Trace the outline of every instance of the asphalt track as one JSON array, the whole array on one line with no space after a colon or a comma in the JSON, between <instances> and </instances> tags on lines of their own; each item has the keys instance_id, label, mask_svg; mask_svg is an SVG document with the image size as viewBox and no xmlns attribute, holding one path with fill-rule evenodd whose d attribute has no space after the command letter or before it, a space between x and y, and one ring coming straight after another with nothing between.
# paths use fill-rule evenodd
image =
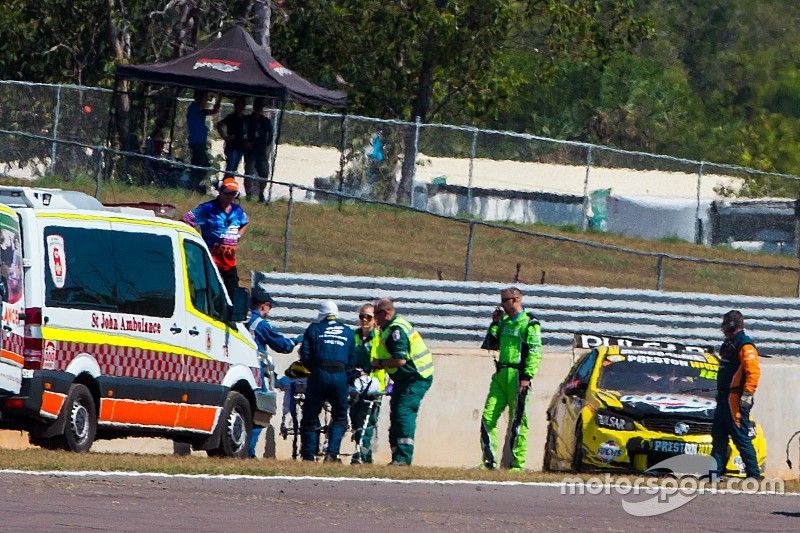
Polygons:
<instances>
[{"instance_id":1,"label":"asphalt track","mask_svg":"<svg viewBox=\"0 0 800 533\"><path fill-rule=\"evenodd\" d=\"M310 531L314 530L381 531L400 529L408 531L553 531L576 530L613 531L800 531L800 495L705 494L666 514L644 518L632 517L623 510L619 494L583 495L562 494L562 489L554 484L422 483L379 480L338 480L270 478L229 478L105 475L22 474L3 472L0 477L3 489L0 529L4 531L103 530L126 531Z\"/></svg>"}]
</instances>

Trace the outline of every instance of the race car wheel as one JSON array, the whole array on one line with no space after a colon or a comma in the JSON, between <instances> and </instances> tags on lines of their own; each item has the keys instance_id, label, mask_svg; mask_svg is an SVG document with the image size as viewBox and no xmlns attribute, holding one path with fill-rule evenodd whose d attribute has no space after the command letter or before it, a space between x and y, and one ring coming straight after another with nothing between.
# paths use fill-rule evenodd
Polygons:
<instances>
[{"instance_id":1,"label":"race car wheel","mask_svg":"<svg viewBox=\"0 0 800 533\"><path fill-rule=\"evenodd\" d=\"M548 425L543 457L543 465L542 470L545 472L552 472L556 470L553 467L553 461L555 453L556 441L555 433L550 425Z\"/></svg>"},{"instance_id":2,"label":"race car wheel","mask_svg":"<svg viewBox=\"0 0 800 533\"><path fill-rule=\"evenodd\" d=\"M58 439L65 450L81 453L88 452L92 445L96 436L97 426L97 417L94 399L86 386L80 383L76 383L71 386L63 408L66 415L66 421L63 435Z\"/></svg>"},{"instance_id":3,"label":"race car wheel","mask_svg":"<svg viewBox=\"0 0 800 533\"><path fill-rule=\"evenodd\" d=\"M583 443L582 426L579 420L575 433L575 445L572 462L572 469L576 472L581 472L584 467L584 452Z\"/></svg>"},{"instance_id":4,"label":"race car wheel","mask_svg":"<svg viewBox=\"0 0 800 533\"><path fill-rule=\"evenodd\" d=\"M231 391L226 398L220 423L221 436L218 451L219 455L227 457L243 458L247 457L250 436L252 432L253 423L251 406L244 396L237 392Z\"/></svg>"}]
</instances>

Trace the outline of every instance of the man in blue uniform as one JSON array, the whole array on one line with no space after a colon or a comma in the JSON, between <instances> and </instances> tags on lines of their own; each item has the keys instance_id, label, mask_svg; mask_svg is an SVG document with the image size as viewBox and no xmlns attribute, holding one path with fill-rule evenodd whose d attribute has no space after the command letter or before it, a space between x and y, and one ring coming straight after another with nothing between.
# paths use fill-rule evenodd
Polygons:
<instances>
[{"instance_id":1,"label":"man in blue uniform","mask_svg":"<svg viewBox=\"0 0 800 533\"><path fill-rule=\"evenodd\" d=\"M259 286L254 286L251 295L251 313L247 326L258 347L262 376L262 388L266 390L266 381L271 370L264 361L269 359L267 347L279 353L291 353L296 345L295 339L288 338L279 333L266 319L275 303L269 293ZM252 458L256 457L256 446L263 428L254 426L249 445L248 456Z\"/></svg>"},{"instance_id":2,"label":"man in blue uniform","mask_svg":"<svg viewBox=\"0 0 800 533\"><path fill-rule=\"evenodd\" d=\"M353 330L337 319L338 309L334 301L326 300L321 305L317 322L310 325L305 331L300 352L300 361L310 370L302 412L301 431L301 455L304 460L315 461L319 451L319 416L325 401L329 401L331 408L331 423L328 435L328 444L325 453L325 461L341 462L339 458L340 447L347 423L348 398L349 394L348 372L353 369L356 355Z\"/></svg>"}]
</instances>

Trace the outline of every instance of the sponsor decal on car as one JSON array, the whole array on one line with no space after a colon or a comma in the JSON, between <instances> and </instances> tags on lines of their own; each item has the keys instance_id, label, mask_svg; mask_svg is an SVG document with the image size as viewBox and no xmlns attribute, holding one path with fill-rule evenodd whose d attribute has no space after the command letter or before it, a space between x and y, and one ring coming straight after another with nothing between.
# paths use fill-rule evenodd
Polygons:
<instances>
[{"instance_id":1,"label":"sponsor decal on car","mask_svg":"<svg viewBox=\"0 0 800 533\"><path fill-rule=\"evenodd\" d=\"M643 404L654 407L662 412L669 413L703 411L713 409L717 406L714 400L702 398L695 396L675 396L658 394L660 395L624 395L620 397L620 401L624 403L628 403L634 406L638 404Z\"/></svg>"},{"instance_id":2,"label":"sponsor decal on car","mask_svg":"<svg viewBox=\"0 0 800 533\"><path fill-rule=\"evenodd\" d=\"M609 440L600 445L597 452L597 455L600 460L605 463L610 463L622 455L624 450L613 440Z\"/></svg>"},{"instance_id":3,"label":"sponsor decal on car","mask_svg":"<svg viewBox=\"0 0 800 533\"><path fill-rule=\"evenodd\" d=\"M708 443L690 443L677 441L659 440L654 440L651 444L651 450L657 452L677 454L698 455L710 455L712 446Z\"/></svg>"}]
</instances>

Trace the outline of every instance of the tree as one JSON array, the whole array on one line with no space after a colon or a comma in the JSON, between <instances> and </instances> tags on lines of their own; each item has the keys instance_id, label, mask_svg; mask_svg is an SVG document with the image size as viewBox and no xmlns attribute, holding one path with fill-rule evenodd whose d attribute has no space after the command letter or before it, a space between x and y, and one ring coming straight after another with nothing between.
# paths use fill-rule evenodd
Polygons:
<instances>
[{"instance_id":1,"label":"tree","mask_svg":"<svg viewBox=\"0 0 800 533\"><path fill-rule=\"evenodd\" d=\"M373 2L365 0L309 0L290 9L287 23L275 29L280 45L279 54L295 68L309 72L318 71L317 81L324 84L340 81L350 89L352 110L368 115L408 120L455 122L470 119L480 121L496 116L513 102L522 84L523 74L512 67L510 52L519 34L514 28L538 25L531 37L543 45L534 52L544 55L548 61L563 57L603 58L623 43L634 42L648 32L646 23L633 16L633 0L529 0L524 2L507 0L403 0L396 2ZM397 201L408 202L414 167L414 129L407 127L404 137L405 148ZM553 74L545 70L542 77Z\"/></svg>"}]
</instances>

